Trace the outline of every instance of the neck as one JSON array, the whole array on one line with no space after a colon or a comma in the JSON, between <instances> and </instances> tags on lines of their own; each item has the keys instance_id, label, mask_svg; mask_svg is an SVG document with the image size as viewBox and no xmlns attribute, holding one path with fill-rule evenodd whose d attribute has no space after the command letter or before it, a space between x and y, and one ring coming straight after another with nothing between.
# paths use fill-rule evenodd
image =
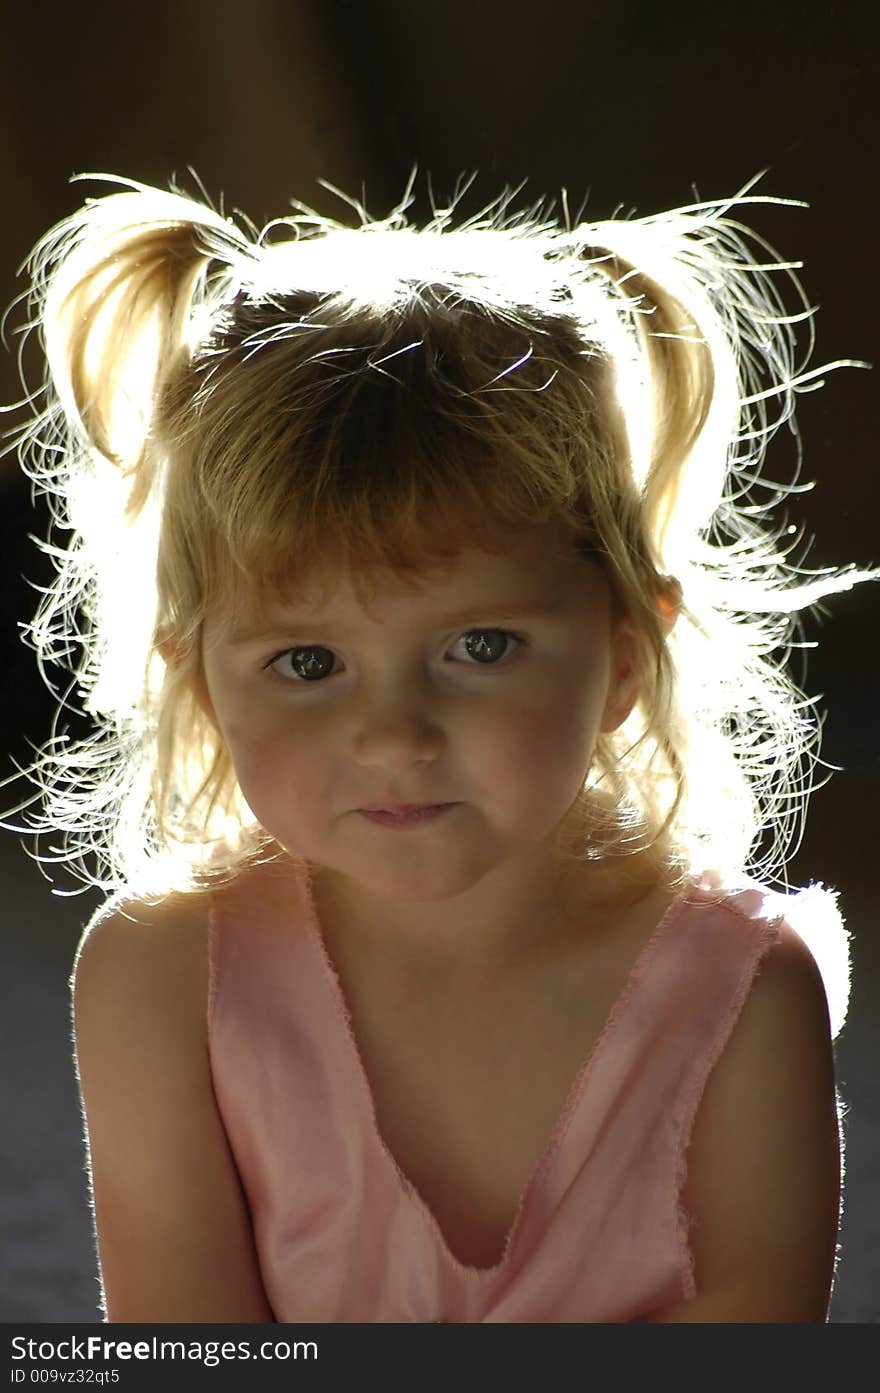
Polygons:
<instances>
[{"instance_id":1,"label":"neck","mask_svg":"<svg viewBox=\"0 0 880 1393\"><path fill-rule=\"evenodd\" d=\"M548 856L497 868L463 894L432 902L402 903L383 898L351 879L326 868L318 868L312 877L315 903L327 947L334 959L342 955L420 975L436 974L448 981L494 978L544 956L576 937L605 928L609 921L643 899L664 879L654 852L605 861L559 862Z\"/></svg>"}]
</instances>

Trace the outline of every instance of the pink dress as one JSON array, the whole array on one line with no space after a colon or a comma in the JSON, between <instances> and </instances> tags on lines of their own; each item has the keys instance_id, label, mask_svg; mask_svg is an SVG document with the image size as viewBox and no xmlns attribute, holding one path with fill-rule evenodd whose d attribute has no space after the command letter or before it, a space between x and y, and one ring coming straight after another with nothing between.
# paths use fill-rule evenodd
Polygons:
<instances>
[{"instance_id":1,"label":"pink dress","mask_svg":"<svg viewBox=\"0 0 880 1393\"><path fill-rule=\"evenodd\" d=\"M707 1077L729 1038L763 955L777 939L782 917L806 938L824 973L834 1035L844 1019L848 989L848 942L833 892L817 885L796 895L777 896L750 880L724 884L716 871L692 877L638 957L598 1040L575 1077L560 1116L525 1189L500 1262L488 1269L465 1266L452 1255L431 1212L395 1162L377 1129L374 1106L338 979L326 952L305 869L288 860L248 870L233 886L215 891L210 950L209 1049L215 1094L250 1210L265 1291L278 1322L629 1322L696 1294L681 1192L691 1128Z\"/></svg>"}]
</instances>

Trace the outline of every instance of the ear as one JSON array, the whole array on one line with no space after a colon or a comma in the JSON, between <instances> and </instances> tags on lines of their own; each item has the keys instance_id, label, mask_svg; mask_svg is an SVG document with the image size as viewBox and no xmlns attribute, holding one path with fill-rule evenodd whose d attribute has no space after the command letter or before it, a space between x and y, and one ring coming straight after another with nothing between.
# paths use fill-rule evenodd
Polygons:
<instances>
[{"instance_id":1,"label":"ear","mask_svg":"<svg viewBox=\"0 0 880 1393\"><path fill-rule=\"evenodd\" d=\"M178 667L180 660L180 654L177 642L170 636L164 637L157 637L155 646L167 667Z\"/></svg>"},{"instance_id":2,"label":"ear","mask_svg":"<svg viewBox=\"0 0 880 1393\"><path fill-rule=\"evenodd\" d=\"M191 677L188 684L197 703L215 730L219 733L219 727L204 675L203 667L200 660L196 671ZM179 667L183 661L184 657L181 647L173 636L167 635L157 640L156 647L166 665L171 668Z\"/></svg>"},{"instance_id":3,"label":"ear","mask_svg":"<svg viewBox=\"0 0 880 1393\"><path fill-rule=\"evenodd\" d=\"M650 659L647 647L628 618L620 617L613 641L612 679L600 729L603 733L610 733L618 728L629 716L638 698L642 684L643 664ZM682 586L675 576L669 575L662 578L662 587L656 596L656 607L667 639L675 626L682 606L683 594Z\"/></svg>"},{"instance_id":4,"label":"ear","mask_svg":"<svg viewBox=\"0 0 880 1393\"><path fill-rule=\"evenodd\" d=\"M663 586L657 597L657 607L667 638L675 626L681 609L683 598L683 592L681 584L674 575L663 576Z\"/></svg>"},{"instance_id":5,"label":"ear","mask_svg":"<svg viewBox=\"0 0 880 1393\"><path fill-rule=\"evenodd\" d=\"M607 734L617 729L628 717L636 704L642 686L642 664L644 660L644 646L629 619L620 619L613 640L611 675L606 703L600 725L600 731Z\"/></svg>"}]
</instances>

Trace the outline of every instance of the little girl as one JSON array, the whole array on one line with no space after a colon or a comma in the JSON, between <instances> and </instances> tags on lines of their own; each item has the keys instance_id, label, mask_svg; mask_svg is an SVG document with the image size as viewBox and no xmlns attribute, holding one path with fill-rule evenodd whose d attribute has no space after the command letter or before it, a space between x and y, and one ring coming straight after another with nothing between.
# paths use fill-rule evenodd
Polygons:
<instances>
[{"instance_id":1,"label":"little girl","mask_svg":"<svg viewBox=\"0 0 880 1393\"><path fill-rule=\"evenodd\" d=\"M32 301L49 360L46 407L24 437L23 461L73 535L56 556L59 578L29 630L42 663L66 659L96 735L70 747L58 736L32 771L48 801L40 826L66 832L68 853L109 896L84 935L74 974L75 1029L107 1319L131 1322L824 1322L837 1258L841 1143L832 1042L846 1014L847 940L833 891L778 881L820 730L784 668L796 611L880 572L807 573L786 561L792 545L761 524L764 448L816 371L796 362L793 324L773 275L802 292L790 268L749 252L749 232L725 215L749 196L646 218L572 225L502 199L460 226L446 208L421 229L410 225L411 189L388 218L344 227L302 207L259 232L187 196L121 180L46 236L32 255Z\"/></svg>"}]
</instances>

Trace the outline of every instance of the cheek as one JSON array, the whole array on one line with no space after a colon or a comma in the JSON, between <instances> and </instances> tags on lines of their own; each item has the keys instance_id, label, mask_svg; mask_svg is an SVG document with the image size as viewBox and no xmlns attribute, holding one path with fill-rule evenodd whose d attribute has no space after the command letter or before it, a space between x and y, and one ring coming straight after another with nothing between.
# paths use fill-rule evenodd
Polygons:
<instances>
[{"instance_id":1,"label":"cheek","mask_svg":"<svg viewBox=\"0 0 880 1393\"><path fill-rule=\"evenodd\" d=\"M324 781L322 775L325 765L321 757L320 746L303 732L298 732L290 721L280 729L270 722L241 722L233 721L223 730L242 793L253 810L259 815L258 804L270 803L278 795L288 803L294 790L302 795L313 796Z\"/></svg>"},{"instance_id":2,"label":"cheek","mask_svg":"<svg viewBox=\"0 0 880 1393\"><path fill-rule=\"evenodd\" d=\"M487 725L483 732L484 745L481 758L479 738L471 754L475 770L491 765L491 776L496 787L504 787L516 799L566 799L573 797L587 773L595 744L600 713L599 702L585 695L580 705L565 691L553 688L544 700L521 705Z\"/></svg>"}]
</instances>

